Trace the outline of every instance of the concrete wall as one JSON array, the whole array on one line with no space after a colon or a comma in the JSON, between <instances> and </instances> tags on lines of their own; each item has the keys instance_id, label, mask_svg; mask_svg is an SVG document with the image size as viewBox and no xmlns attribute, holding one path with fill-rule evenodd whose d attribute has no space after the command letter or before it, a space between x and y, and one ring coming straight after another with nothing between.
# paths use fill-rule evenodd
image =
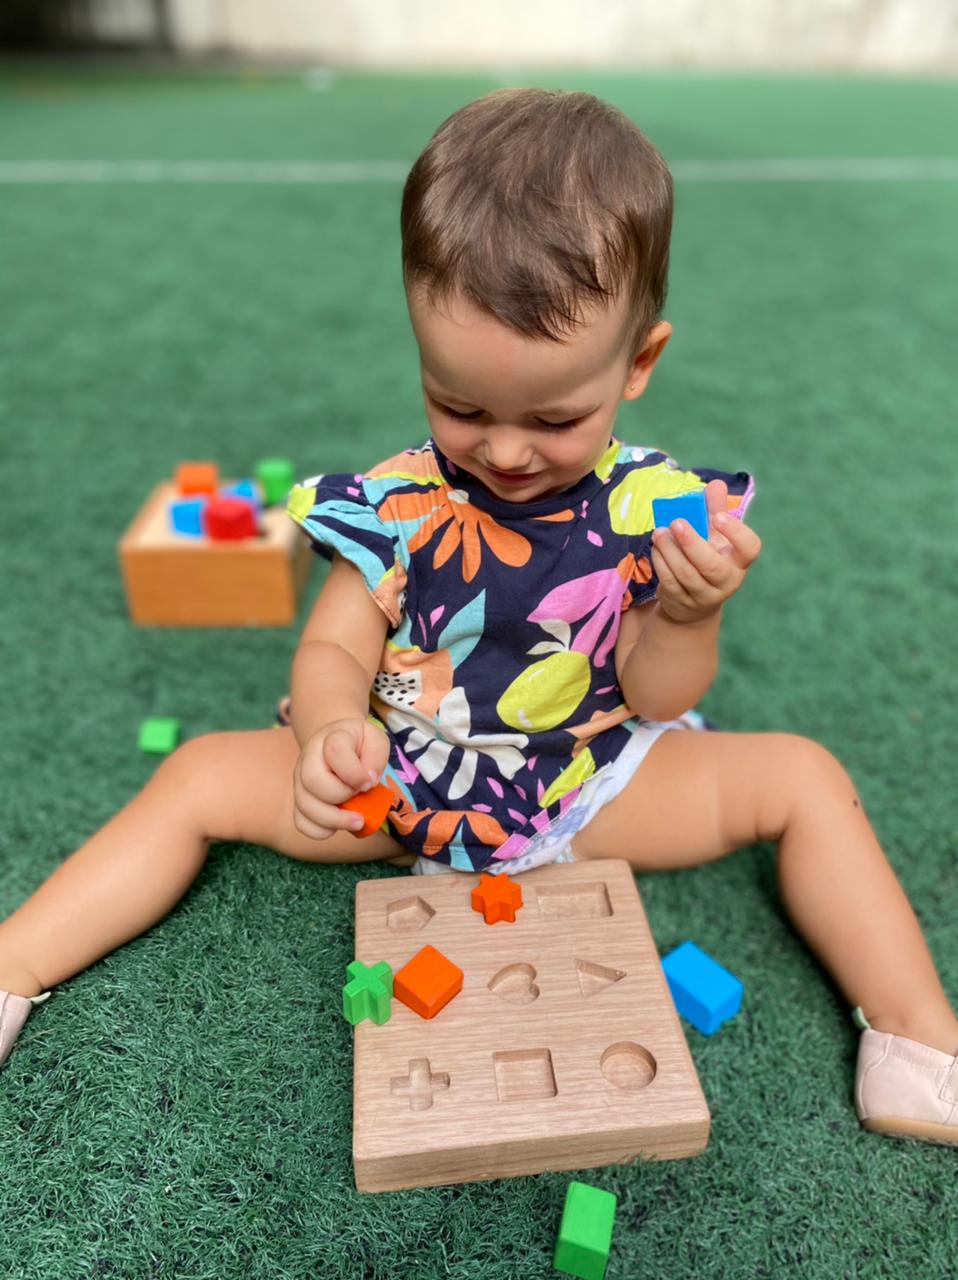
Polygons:
<instances>
[{"instance_id":1,"label":"concrete wall","mask_svg":"<svg viewBox=\"0 0 958 1280\"><path fill-rule=\"evenodd\" d=\"M415 0L165 0L174 46L186 54L228 53L247 58L282 59L371 68L428 68L590 66L702 67L951 72L958 70L958 0L664 0ZM154 0L88 0L96 27L109 39L152 30Z\"/></svg>"}]
</instances>

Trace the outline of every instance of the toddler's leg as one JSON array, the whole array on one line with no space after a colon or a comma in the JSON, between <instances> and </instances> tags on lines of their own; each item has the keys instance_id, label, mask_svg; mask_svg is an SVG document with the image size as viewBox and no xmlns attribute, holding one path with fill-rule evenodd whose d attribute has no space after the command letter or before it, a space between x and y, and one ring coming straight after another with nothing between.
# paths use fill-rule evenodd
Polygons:
<instances>
[{"instance_id":1,"label":"toddler's leg","mask_svg":"<svg viewBox=\"0 0 958 1280\"><path fill-rule=\"evenodd\" d=\"M301 835L293 824L293 771L299 751L290 728L240 733L212 734L189 741L161 763L144 789L84 845L62 863L25 903L0 925L0 990L31 997L75 974L158 921L179 901L202 867L212 842L249 841L301 859L331 862L395 859L402 865L410 860L399 845L382 832L361 841L344 831L320 842Z\"/></svg>"},{"instance_id":2,"label":"toddler's leg","mask_svg":"<svg viewBox=\"0 0 958 1280\"><path fill-rule=\"evenodd\" d=\"M639 871L674 869L713 860L757 841L778 841L778 879L784 903L793 921L854 1008L860 1005L873 1028L916 1040L953 1056L958 1050L958 1021L944 992L915 914L867 819L854 785L843 767L819 744L791 735L669 731L657 741L630 784L578 834L572 845L577 857L624 857Z\"/></svg>"}]
</instances>

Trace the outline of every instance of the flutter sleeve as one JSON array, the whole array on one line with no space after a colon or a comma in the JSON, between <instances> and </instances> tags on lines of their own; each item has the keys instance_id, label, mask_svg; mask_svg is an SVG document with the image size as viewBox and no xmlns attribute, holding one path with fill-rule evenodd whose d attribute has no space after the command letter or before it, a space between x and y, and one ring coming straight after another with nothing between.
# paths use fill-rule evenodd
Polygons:
<instances>
[{"instance_id":1,"label":"flutter sleeve","mask_svg":"<svg viewBox=\"0 0 958 1280\"><path fill-rule=\"evenodd\" d=\"M651 503L654 498L671 497L704 488L713 479L724 480L728 488L728 510L736 518L743 519L755 493L754 477L747 471L730 472L708 468L685 469L662 451L634 449L631 465L612 477L612 488L608 498L611 526L615 532L628 534L633 562L625 607L643 604L656 597L659 583L651 558L651 536L655 526Z\"/></svg>"},{"instance_id":2,"label":"flutter sleeve","mask_svg":"<svg viewBox=\"0 0 958 1280\"><path fill-rule=\"evenodd\" d=\"M370 593L395 630L401 622L405 597L407 574L400 541L393 530L380 517L365 491L361 477L351 474L325 474L312 477L293 487L288 498L287 513L306 533L314 551L331 561L336 551L359 570Z\"/></svg>"}]
</instances>

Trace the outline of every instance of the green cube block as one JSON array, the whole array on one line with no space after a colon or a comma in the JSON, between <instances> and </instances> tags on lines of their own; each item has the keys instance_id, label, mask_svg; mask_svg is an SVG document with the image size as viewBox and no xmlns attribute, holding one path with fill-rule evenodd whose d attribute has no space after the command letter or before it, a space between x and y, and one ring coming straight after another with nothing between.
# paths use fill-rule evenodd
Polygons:
<instances>
[{"instance_id":1,"label":"green cube block","mask_svg":"<svg viewBox=\"0 0 958 1280\"><path fill-rule=\"evenodd\" d=\"M163 755L171 753L178 745L181 729L179 720L174 718L149 718L141 723L138 742L139 749L144 752Z\"/></svg>"},{"instance_id":2,"label":"green cube block","mask_svg":"<svg viewBox=\"0 0 958 1280\"><path fill-rule=\"evenodd\" d=\"M616 1196L608 1191L573 1181L568 1188L553 1264L556 1269L583 1280L603 1280L608 1260L614 1223Z\"/></svg>"},{"instance_id":3,"label":"green cube block","mask_svg":"<svg viewBox=\"0 0 958 1280\"><path fill-rule=\"evenodd\" d=\"M295 482L294 464L288 459L278 458L268 458L257 462L255 469L255 475L261 486L265 505L284 503Z\"/></svg>"},{"instance_id":4,"label":"green cube block","mask_svg":"<svg viewBox=\"0 0 958 1280\"><path fill-rule=\"evenodd\" d=\"M347 974L351 980L343 987L343 1012L346 1019L354 1025L367 1018L380 1026L388 1020L391 1013L391 1003L393 992L393 975L389 964L384 961L370 967L357 960L347 965Z\"/></svg>"}]
</instances>

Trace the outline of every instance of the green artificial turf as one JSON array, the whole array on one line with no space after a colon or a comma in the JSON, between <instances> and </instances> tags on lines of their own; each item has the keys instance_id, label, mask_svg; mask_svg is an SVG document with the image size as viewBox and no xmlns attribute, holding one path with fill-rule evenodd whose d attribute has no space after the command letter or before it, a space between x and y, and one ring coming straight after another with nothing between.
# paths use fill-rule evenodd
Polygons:
<instances>
[{"instance_id":1,"label":"green artificial turf","mask_svg":"<svg viewBox=\"0 0 958 1280\"><path fill-rule=\"evenodd\" d=\"M286 685L298 630L136 630L126 618L115 543L150 487L186 458L217 458L225 474L245 475L262 456L291 456L301 475L365 466L425 436L415 353L399 284L399 181L309 185L0 185L0 424L4 730L0 744L0 916L5 916L147 780L157 761L137 751L137 727L149 716L177 716L185 734L267 726ZM788 730L820 739L845 762L921 920L948 990L958 999L958 864L955 841L955 298L958 185L952 181L679 182L669 309L676 334L645 396L620 414L620 437L666 448L684 464L754 471L759 493L749 515L765 546L745 588L725 611L722 672L702 708L729 730ZM340 1012L357 880L392 868L305 865L256 848L219 845L184 900L156 927L60 986L30 1017L0 1077L0 1275L11 1280L297 1278L332 1280L533 1280L548 1276L569 1173L373 1197L354 1192L350 1157L352 1031ZM693 871L640 877L640 889L662 952L690 937L745 982L743 1011L710 1039L685 1027L714 1123L709 1149L695 1160L607 1168L578 1175L619 1197L608 1279L952 1277L958 1273L958 1153L865 1134L851 1107L856 1035L843 1002L791 928L776 897L773 849L759 846ZM6 72L0 86L0 159L412 160L446 114L503 82L490 77L337 75L327 92L310 92L301 75ZM512 79L595 92L631 113L673 162L737 157L954 156L958 87L951 83L575 72Z\"/></svg>"}]
</instances>

